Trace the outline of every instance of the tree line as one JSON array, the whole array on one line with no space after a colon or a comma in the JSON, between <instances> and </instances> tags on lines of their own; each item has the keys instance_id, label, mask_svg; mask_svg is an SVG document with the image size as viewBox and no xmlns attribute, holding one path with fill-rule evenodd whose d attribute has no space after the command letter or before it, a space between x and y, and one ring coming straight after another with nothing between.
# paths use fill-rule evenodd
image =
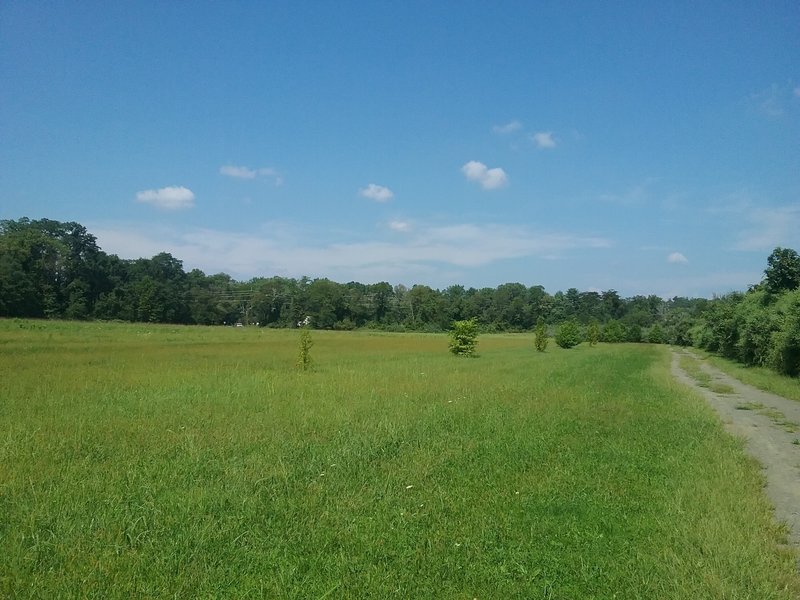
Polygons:
<instances>
[{"instance_id":1,"label":"tree line","mask_svg":"<svg viewBox=\"0 0 800 600\"><path fill-rule=\"evenodd\" d=\"M531 331L541 317L549 325L569 320L585 325L595 322L620 326L609 334L627 336L630 328L648 329L657 324L674 326L705 309L704 299L674 298L666 301L654 295L621 298L615 290L580 292L574 288L550 294L542 287L511 283L479 289L453 285L441 290L424 285L338 283L325 278L260 277L240 282L223 273L208 275L197 269L185 273L182 262L165 251L150 258L127 260L106 253L98 247L96 238L79 223L24 219L0 221L0 316L11 317L120 320L124 321L216 325L239 323L275 327L293 327L308 316L312 327L320 329L350 329L370 327L394 330L444 331L456 320L477 319L484 331Z\"/></svg>"},{"instance_id":2,"label":"tree line","mask_svg":"<svg viewBox=\"0 0 800 600\"><path fill-rule=\"evenodd\" d=\"M445 331L456 321L475 319L483 331L532 331L540 321L550 326L573 321L584 332L598 328L601 341L663 342L681 345L693 344L751 364L767 365L794 375L800 367L800 260L794 250L777 248L769 258L764 280L747 291L712 299L676 297L666 300L654 295L622 298L614 289L599 292L570 289L549 294L543 286L509 282L495 287L476 288L454 285L438 290L425 285L338 283L325 278L260 277L238 282L225 273L208 275L197 269L185 272L182 261L163 251L150 258L122 259L99 248L96 238L79 223L25 219L0 221L0 317L118 320L138 322L214 325L244 324L271 327L295 327L306 319L314 329L342 329L371 328L395 331Z\"/></svg>"}]
</instances>

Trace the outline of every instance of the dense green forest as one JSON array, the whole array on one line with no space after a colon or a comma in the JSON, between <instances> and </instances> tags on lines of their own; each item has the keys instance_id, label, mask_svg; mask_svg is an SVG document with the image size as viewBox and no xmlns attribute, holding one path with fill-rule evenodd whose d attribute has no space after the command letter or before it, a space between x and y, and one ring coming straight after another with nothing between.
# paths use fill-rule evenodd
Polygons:
<instances>
[{"instance_id":1,"label":"dense green forest","mask_svg":"<svg viewBox=\"0 0 800 600\"><path fill-rule=\"evenodd\" d=\"M542 286L508 282L495 288L465 288L457 284L440 290L423 285L340 283L324 279L274 277L237 281L223 273L208 275L197 269L185 273L182 262L168 253L128 261L99 249L96 238L79 223L24 219L0 221L0 317L92 319L207 325L254 324L271 327L293 327L308 317L312 327L323 329L372 328L390 330L443 331L454 321L476 317L483 331L531 331L540 319L550 325L572 320L582 325L600 324L602 341L645 341L695 345L753 365L765 365L795 376L800 370L800 258L795 250L778 248L768 258L764 280L746 291L712 299L674 297L666 300L654 295L623 298L614 290L599 292L570 289L549 294Z\"/></svg>"}]
</instances>

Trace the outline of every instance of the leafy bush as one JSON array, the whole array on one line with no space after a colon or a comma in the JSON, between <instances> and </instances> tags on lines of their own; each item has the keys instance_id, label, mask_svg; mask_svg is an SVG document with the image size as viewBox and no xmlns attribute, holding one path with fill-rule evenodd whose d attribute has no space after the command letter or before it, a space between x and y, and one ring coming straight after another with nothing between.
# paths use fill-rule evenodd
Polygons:
<instances>
[{"instance_id":1,"label":"leafy bush","mask_svg":"<svg viewBox=\"0 0 800 600\"><path fill-rule=\"evenodd\" d=\"M657 322L650 330L648 334L648 342L654 344L661 344L665 343L665 335L663 330Z\"/></svg>"},{"instance_id":2,"label":"leafy bush","mask_svg":"<svg viewBox=\"0 0 800 600\"><path fill-rule=\"evenodd\" d=\"M610 343L620 343L626 341L626 331L624 326L619 321L611 320L603 326L602 337L602 341Z\"/></svg>"},{"instance_id":3,"label":"leafy bush","mask_svg":"<svg viewBox=\"0 0 800 600\"><path fill-rule=\"evenodd\" d=\"M556 331L555 338L556 343L562 348L566 349L571 348L581 343L582 339L579 327L574 321L567 321L558 326Z\"/></svg>"},{"instance_id":4,"label":"leafy bush","mask_svg":"<svg viewBox=\"0 0 800 600\"><path fill-rule=\"evenodd\" d=\"M772 334L769 354L769 363L771 367L783 374L794 377L800 375L800 291L785 294L779 303L777 310L781 323L780 329Z\"/></svg>"},{"instance_id":5,"label":"leafy bush","mask_svg":"<svg viewBox=\"0 0 800 600\"><path fill-rule=\"evenodd\" d=\"M636 343L640 343L643 339L643 335L641 326L637 324L632 324L627 328L626 333L626 341Z\"/></svg>"},{"instance_id":6,"label":"leafy bush","mask_svg":"<svg viewBox=\"0 0 800 600\"><path fill-rule=\"evenodd\" d=\"M449 349L454 354L462 356L473 356L477 344L478 328L478 324L476 318L472 318L467 320L454 321L450 335Z\"/></svg>"}]
</instances>

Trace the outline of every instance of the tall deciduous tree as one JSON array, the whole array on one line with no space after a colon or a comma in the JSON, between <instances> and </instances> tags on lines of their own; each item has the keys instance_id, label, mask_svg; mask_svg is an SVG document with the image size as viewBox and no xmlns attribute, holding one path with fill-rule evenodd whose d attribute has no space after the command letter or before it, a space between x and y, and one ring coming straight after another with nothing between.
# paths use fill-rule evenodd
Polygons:
<instances>
[{"instance_id":1,"label":"tall deciduous tree","mask_svg":"<svg viewBox=\"0 0 800 600\"><path fill-rule=\"evenodd\" d=\"M765 270L765 278L764 283L767 290L771 293L779 293L783 291L788 291L800 288L800 257L794 249L777 247L770 255L767 260L768 266Z\"/></svg>"}]
</instances>

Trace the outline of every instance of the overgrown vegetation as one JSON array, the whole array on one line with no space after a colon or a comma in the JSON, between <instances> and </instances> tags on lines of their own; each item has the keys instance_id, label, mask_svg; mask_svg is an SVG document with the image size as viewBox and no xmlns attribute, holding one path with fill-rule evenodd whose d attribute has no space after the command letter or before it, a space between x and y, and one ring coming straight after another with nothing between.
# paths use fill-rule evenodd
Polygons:
<instances>
[{"instance_id":1,"label":"overgrown vegetation","mask_svg":"<svg viewBox=\"0 0 800 600\"><path fill-rule=\"evenodd\" d=\"M298 332L277 330L0 320L0 371L14 375L0 378L0 596L4 597L435 598L748 598L790 600L800 595L793 554L780 547L783 531L773 522L759 470L706 406L670 380L668 352L657 346L601 345L532 355L530 336L482 335L480 360L454 360L442 350L445 335L315 331L315 377L305 377L295 369Z\"/></svg>"},{"instance_id":2,"label":"overgrown vegetation","mask_svg":"<svg viewBox=\"0 0 800 600\"><path fill-rule=\"evenodd\" d=\"M738 361L748 366L767 366L783 374L795 377L800 373L800 280L800 259L794 251L777 248L769 258L764 281L747 292L730 294L712 302L692 329L691 334L696 346Z\"/></svg>"}]
</instances>

